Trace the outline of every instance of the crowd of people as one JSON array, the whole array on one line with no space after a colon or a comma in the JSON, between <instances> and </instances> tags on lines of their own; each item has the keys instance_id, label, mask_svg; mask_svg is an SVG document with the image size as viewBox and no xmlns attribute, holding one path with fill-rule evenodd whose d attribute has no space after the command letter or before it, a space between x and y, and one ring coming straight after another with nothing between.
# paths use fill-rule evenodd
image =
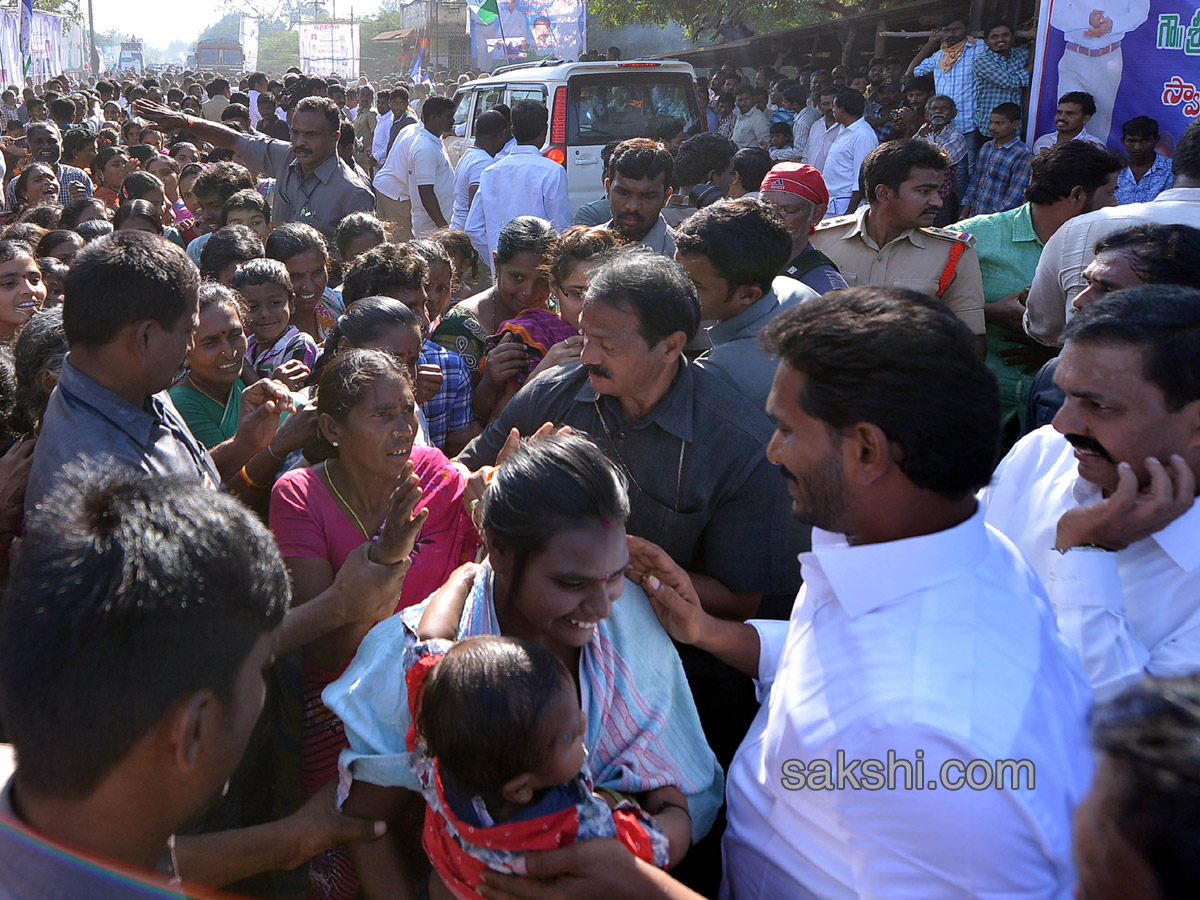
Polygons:
<instances>
[{"instance_id":1,"label":"crowd of people","mask_svg":"<svg viewBox=\"0 0 1200 900\"><path fill-rule=\"evenodd\" d=\"M1059 99L1055 133L1023 144L1031 50L1011 23L990 23L978 37L953 13L911 60L873 59L865 70L723 66L695 83L701 120L604 147L602 198L573 208L564 165L544 155L551 115L537 99L479 111L467 153L451 162L457 72L435 86L253 72L234 82L198 73L78 83L64 76L2 94L5 206L0 255L0 732L17 764L0 797L0 898L203 896L217 891L262 898L663 898L1005 897L1175 900L1200 894L1200 514L1200 122L1164 147L1150 116L1123 123L1123 156L1086 131L1096 101L1076 90Z\"/></svg>"}]
</instances>

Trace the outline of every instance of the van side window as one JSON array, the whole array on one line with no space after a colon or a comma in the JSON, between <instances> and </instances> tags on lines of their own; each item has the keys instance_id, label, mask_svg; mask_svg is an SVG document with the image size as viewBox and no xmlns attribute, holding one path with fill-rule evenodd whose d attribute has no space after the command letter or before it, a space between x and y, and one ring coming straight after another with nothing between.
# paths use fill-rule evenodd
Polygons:
<instances>
[{"instance_id":1,"label":"van side window","mask_svg":"<svg viewBox=\"0 0 1200 900\"><path fill-rule=\"evenodd\" d=\"M635 137L653 137L657 129L672 119L677 120L688 134L696 133L700 112L692 80L684 73L662 72L647 69L629 73L576 75L569 79L567 144L602 145L614 140L623 140Z\"/></svg>"},{"instance_id":2,"label":"van side window","mask_svg":"<svg viewBox=\"0 0 1200 900\"><path fill-rule=\"evenodd\" d=\"M544 103L546 102L546 91L540 87L515 87L510 89L508 103L510 107L523 100L533 100Z\"/></svg>"}]
</instances>

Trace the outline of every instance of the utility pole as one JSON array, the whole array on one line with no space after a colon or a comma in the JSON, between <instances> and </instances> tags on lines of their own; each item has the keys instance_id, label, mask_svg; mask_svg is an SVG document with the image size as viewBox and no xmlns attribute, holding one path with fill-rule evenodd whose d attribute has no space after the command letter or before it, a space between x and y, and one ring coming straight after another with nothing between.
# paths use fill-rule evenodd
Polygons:
<instances>
[{"instance_id":1,"label":"utility pole","mask_svg":"<svg viewBox=\"0 0 1200 900\"><path fill-rule=\"evenodd\" d=\"M93 5L92 0L88 0L89 42L89 65L93 78L98 78L99 72L99 60L95 40Z\"/></svg>"}]
</instances>

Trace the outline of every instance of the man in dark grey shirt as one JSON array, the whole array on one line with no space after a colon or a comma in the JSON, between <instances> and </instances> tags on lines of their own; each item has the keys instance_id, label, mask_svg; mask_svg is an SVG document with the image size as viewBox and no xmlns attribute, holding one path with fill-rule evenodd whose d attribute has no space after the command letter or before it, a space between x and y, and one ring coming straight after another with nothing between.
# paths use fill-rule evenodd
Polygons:
<instances>
[{"instance_id":1,"label":"man in dark grey shirt","mask_svg":"<svg viewBox=\"0 0 1200 900\"><path fill-rule=\"evenodd\" d=\"M64 328L71 348L55 391L51 395L34 455L24 506L29 513L61 478L65 464L109 457L124 467L153 474L178 476L216 488L221 479L209 453L194 437L165 392L185 360L198 320L199 273L184 253L170 243L144 233L122 232L96 242L79 255L68 280L77 286L71 304L64 304Z\"/></svg>"},{"instance_id":2,"label":"man in dark grey shirt","mask_svg":"<svg viewBox=\"0 0 1200 900\"><path fill-rule=\"evenodd\" d=\"M803 547L803 534L790 513L788 499L778 491L778 475L764 453L773 430L765 414L716 376L687 363L681 351L698 330L700 314L695 286L678 264L647 252L627 253L593 273L580 321L586 340L581 363L556 368L523 387L499 416L458 458L471 468L492 463L512 428L527 436L548 420L586 432L627 473L631 507L628 532L660 545L684 568L709 577L700 591L707 609L723 617L744 619L755 614L761 595L784 594L799 587L797 554Z\"/></svg>"},{"instance_id":3,"label":"man in dark grey shirt","mask_svg":"<svg viewBox=\"0 0 1200 900\"><path fill-rule=\"evenodd\" d=\"M161 105L139 100L135 106L136 113L170 131L185 129L215 146L239 152L250 166L276 179L271 223L304 222L330 235L343 217L357 211L374 211L374 192L336 152L340 128L340 115L335 104L327 98L309 97L299 102L291 114L291 143L259 135L245 135L217 123L193 119Z\"/></svg>"}]
</instances>

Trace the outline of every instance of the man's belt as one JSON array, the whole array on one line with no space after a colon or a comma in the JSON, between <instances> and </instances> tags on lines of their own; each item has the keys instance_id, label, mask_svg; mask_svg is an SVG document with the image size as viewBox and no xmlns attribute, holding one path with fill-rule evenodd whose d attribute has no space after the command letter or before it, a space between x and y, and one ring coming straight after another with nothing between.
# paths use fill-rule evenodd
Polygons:
<instances>
[{"instance_id":1,"label":"man's belt","mask_svg":"<svg viewBox=\"0 0 1200 900\"><path fill-rule=\"evenodd\" d=\"M1119 49L1121 45L1121 41L1116 42L1103 48L1087 48L1072 42L1066 42L1066 49L1089 57L1099 57L1107 55Z\"/></svg>"}]
</instances>

